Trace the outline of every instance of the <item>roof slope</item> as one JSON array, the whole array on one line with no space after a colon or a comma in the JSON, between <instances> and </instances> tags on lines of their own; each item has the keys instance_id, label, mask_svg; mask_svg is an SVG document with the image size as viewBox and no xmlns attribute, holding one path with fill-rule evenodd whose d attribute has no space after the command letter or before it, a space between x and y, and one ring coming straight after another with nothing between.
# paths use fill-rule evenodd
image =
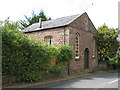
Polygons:
<instances>
[{"instance_id":1,"label":"roof slope","mask_svg":"<svg viewBox=\"0 0 120 90\"><path fill-rule=\"evenodd\" d=\"M39 28L40 24L39 23L35 23L22 30L24 32L29 32L36 31L40 30L53 28L58 27L64 26L69 24L73 21L80 16L80 14L76 14L78 15L75 15L64 17L51 20L47 21L43 21L42 24L42 28Z\"/></svg>"}]
</instances>

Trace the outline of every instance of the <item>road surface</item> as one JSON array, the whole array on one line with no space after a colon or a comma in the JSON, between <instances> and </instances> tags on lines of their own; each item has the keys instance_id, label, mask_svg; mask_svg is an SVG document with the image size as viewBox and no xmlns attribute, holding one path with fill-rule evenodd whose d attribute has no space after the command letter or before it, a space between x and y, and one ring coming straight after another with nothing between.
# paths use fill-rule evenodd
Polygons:
<instances>
[{"instance_id":1,"label":"road surface","mask_svg":"<svg viewBox=\"0 0 120 90\"><path fill-rule=\"evenodd\" d=\"M80 78L76 79L63 82L57 83L53 85L41 86L35 87L38 88L94 88L96 90L100 88L118 88L119 85L120 87L120 82L118 77L118 73L108 73L104 74L100 74L91 76L83 77L85 78Z\"/></svg>"}]
</instances>

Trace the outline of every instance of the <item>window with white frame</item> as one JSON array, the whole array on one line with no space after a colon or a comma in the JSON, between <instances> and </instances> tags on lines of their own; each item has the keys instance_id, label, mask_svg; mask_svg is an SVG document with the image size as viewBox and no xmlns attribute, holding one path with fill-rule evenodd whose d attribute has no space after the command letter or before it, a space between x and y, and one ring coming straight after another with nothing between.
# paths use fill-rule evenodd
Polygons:
<instances>
[{"instance_id":1,"label":"window with white frame","mask_svg":"<svg viewBox=\"0 0 120 90\"><path fill-rule=\"evenodd\" d=\"M79 58L79 35L78 32L75 36L75 58Z\"/></svg>"},{"instance_id":2,"label":"window with white frame","mask_svg":"<svg viewBox=\"0 0 120 90\"><path fill-rule=\"evenodd\" d=\"M47 36L46 38L45 36L45 41L47 44L52 45L52 36Z\"/></svg>"}]
</instances>

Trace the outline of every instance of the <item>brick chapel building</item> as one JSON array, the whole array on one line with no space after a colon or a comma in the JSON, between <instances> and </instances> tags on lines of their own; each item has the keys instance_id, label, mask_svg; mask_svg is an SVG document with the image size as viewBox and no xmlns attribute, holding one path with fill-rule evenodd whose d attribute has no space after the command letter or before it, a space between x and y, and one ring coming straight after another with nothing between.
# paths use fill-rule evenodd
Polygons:
<instances>
[{"instance_id":1,"label":"brick chapel building","mask_svg":"<svg viewBox=\"0 0 120 90\"><path fill-rule=\"evenodd\" d=\"M71 61L70 62L70 73L75 73L80 72L86 69L92 69L96 67L97 67L98 63L97 50L96 42L94 37L97 33L97 31L92 22L88 16L86 12L80 15L79 14L77 15L69 16L60 18L47 21L42 21L44 22L35 23L30 26L26 27L28 28L23 29L23 32L27 34L28 38L33 38L41 41L45 41L46 43L51 44L55 46L64 45L64 44L69 45L73 48L73 57Z\"/></svg>"}]
</instances>

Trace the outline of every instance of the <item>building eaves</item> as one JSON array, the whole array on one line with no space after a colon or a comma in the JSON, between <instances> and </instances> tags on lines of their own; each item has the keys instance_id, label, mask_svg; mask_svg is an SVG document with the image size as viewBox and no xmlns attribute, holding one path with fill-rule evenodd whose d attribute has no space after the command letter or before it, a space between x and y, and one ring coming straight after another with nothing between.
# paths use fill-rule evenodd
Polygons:
<instances>
[{"instance_id":1,"label":"building eaves","mask_svg":"<svg viewBox=\"0 0 120 90\"><path fill-rule=\"evenodd\" d=\"M29 32L39 31L53 28L61 27L65 26L69 24L79 17L80 16L82 15L78 14L76 15L68 16L64 17L51 20L47 21L43 21L42 24L42 28L38 27L41 25L39 23L35 23L22 30L22 32L26 33Z\"/></svg>"}]
</instances>

